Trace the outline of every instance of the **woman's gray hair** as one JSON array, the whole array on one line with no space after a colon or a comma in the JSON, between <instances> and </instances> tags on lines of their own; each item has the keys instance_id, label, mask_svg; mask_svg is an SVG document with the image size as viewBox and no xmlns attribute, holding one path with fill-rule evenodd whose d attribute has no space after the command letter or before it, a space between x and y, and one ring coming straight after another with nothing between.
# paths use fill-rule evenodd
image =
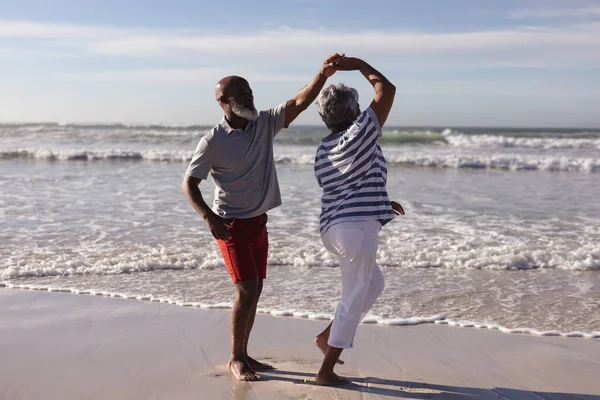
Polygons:
<instances>
[{"instance_id":1,"label":"woman's gray hair","mask_svg":"<svg viewBox=\"0 0 600 400\"><path fill-rule=\"evenodd\" d=\"M348 111L353 111L358 109L358 94L357 90L340 83L335 85L331 85L322 90L317 99L317 109L325 125L330 129L344 129L354 121L348 121Z\"/></svg>"}]
</instances>

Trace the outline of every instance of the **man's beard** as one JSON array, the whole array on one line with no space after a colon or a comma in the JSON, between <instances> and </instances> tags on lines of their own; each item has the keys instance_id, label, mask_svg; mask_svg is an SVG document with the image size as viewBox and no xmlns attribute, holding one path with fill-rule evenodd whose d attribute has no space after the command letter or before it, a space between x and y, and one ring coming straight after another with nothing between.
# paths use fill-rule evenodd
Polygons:
<instances>
[{"instance_id":1,"label":"man's beard","mask_svg":"<svg viewBox=\"0 0 600 400\"><path fill-rule=\"evenodd\" d=\"M231 103L231 110L235 115L239 117L250 121L254 121L258 118L259 114L255 107L253 105L251 108L245 107L233 101Z\"/></svg>"}]
</instances>

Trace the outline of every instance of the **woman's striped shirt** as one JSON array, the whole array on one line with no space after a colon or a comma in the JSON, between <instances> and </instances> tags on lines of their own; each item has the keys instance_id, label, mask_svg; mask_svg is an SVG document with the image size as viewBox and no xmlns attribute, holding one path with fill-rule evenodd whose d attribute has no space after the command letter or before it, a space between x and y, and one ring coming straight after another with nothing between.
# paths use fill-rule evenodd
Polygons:
<instances>
[{"instance_id":1,"label":"woman's striped shirt","mask_svg":"<svg viewBox=\"0 0 600 400\"><path fill-rule=\"evenodd\" d=\"M360 114L354 123L345 131L325 137L321 142L317 151L314 165L316 178L323 190L320 223L320 230L322 235L334 224L347 221L366 220L379 220L383 225L393 219L394 215L388 196L386 188L387 174L386 162L378 142L381 135L381 129L373 109L369 108Z\"/></svg>"}]
</instances>

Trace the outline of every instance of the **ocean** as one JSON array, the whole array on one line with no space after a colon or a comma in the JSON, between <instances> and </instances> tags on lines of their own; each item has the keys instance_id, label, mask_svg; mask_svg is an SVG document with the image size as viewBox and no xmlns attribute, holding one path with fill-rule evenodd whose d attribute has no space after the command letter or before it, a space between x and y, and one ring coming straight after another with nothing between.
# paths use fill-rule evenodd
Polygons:
<instances>
[{"instance_id":1,"label":"ocean","mask_svg":"<svg viewBox=\"0 0 600 400\"><path fill-rule=\"evenodd\" d=\"M383 227L378 257L387 285L365 322L392 325L432 322L544 335L600 337L600 130L586 129L444 128L387 127L381 141L388 165L388 190L391 198L401 203L407 213ZM167 302L199 308L228 308L235 293L213 239L204 223L187 202L179 187L198 140L210 127L203 126L23 124L0 124L0 286L91 294ZM270 250L268 275L259 311L280 316L330 319L340 296L340 272L334 259L324 249L319 234L320 189L315 181L312 164L319 140L327 133L323 126L290 128L277 137L274 151L284 204L269 213ZM214 186L211 180L200 184L206 200L211 204Z\"/></svg>"}]
</instances>

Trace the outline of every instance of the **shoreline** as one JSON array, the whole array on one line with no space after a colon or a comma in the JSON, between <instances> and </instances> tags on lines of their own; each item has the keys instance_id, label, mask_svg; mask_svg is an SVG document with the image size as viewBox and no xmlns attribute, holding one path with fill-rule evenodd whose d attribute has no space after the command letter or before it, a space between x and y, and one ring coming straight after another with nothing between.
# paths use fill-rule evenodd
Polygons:
<instances>
[{"instance_id":1,"label":"shoreline","mask_svg":"<svg viewBox=\"0 0 600 400\"><path fill-rule=\"evenodd\" d=\"M326 322L258 315L250 343L251 354L274 365L278 370L262 374L264 381L249 383L233 381L225 367L229 353L229 313L222 310L197 311L178 306L93 296L66 296L62 293L0 289L0 351L3 356L0 365L0 399L21 399L107 398L116 399L149 398L158 399L256 399L386 399L393 397L424 399L520 399L600 400L600 349L595 341L589 340L502 334L494 331L461 329L430 324L387 329L364 324L357 330L356 348L343 352L346 365L335 368L338 373L351 379L351 385L335 388L315 386L313 380L323 357L312 342L312 337L325 326Z\"/></svg>"},{"instance_id":2,"label":"shoreline","mask_svg":"<svg viewBox=\"0 0 600 400\"><path fill-rule=\"evenodd\" d=\"M389 326L411 326L425 324L445 325L453 327L466 328L473 328L477 330L495 330L505 334L515 334L539 337L553 337L595 339L600 339L600 331L593 331L589 332L575 331L562 332L557 330L541 330L520 327L510 328L496 324L473 321L448 319L443 315L439 314L434 316L385 319L379 319L375 316L367 316L359 325ZM8 281L0 281L0 289L7 289L69 294L104 297L174 305L181 307L208 310L231 310L231 303L218 303L210 304L194 302L185 302L167 298L155 297L151 295L131 295L92 289L79 289L47 286L14 284ZM333 319L333 315L321 313L297 312L286 310L271 310L258 307L257 314L308 320L320 320L329 321Z\"/></svg>"}]
</instances>

